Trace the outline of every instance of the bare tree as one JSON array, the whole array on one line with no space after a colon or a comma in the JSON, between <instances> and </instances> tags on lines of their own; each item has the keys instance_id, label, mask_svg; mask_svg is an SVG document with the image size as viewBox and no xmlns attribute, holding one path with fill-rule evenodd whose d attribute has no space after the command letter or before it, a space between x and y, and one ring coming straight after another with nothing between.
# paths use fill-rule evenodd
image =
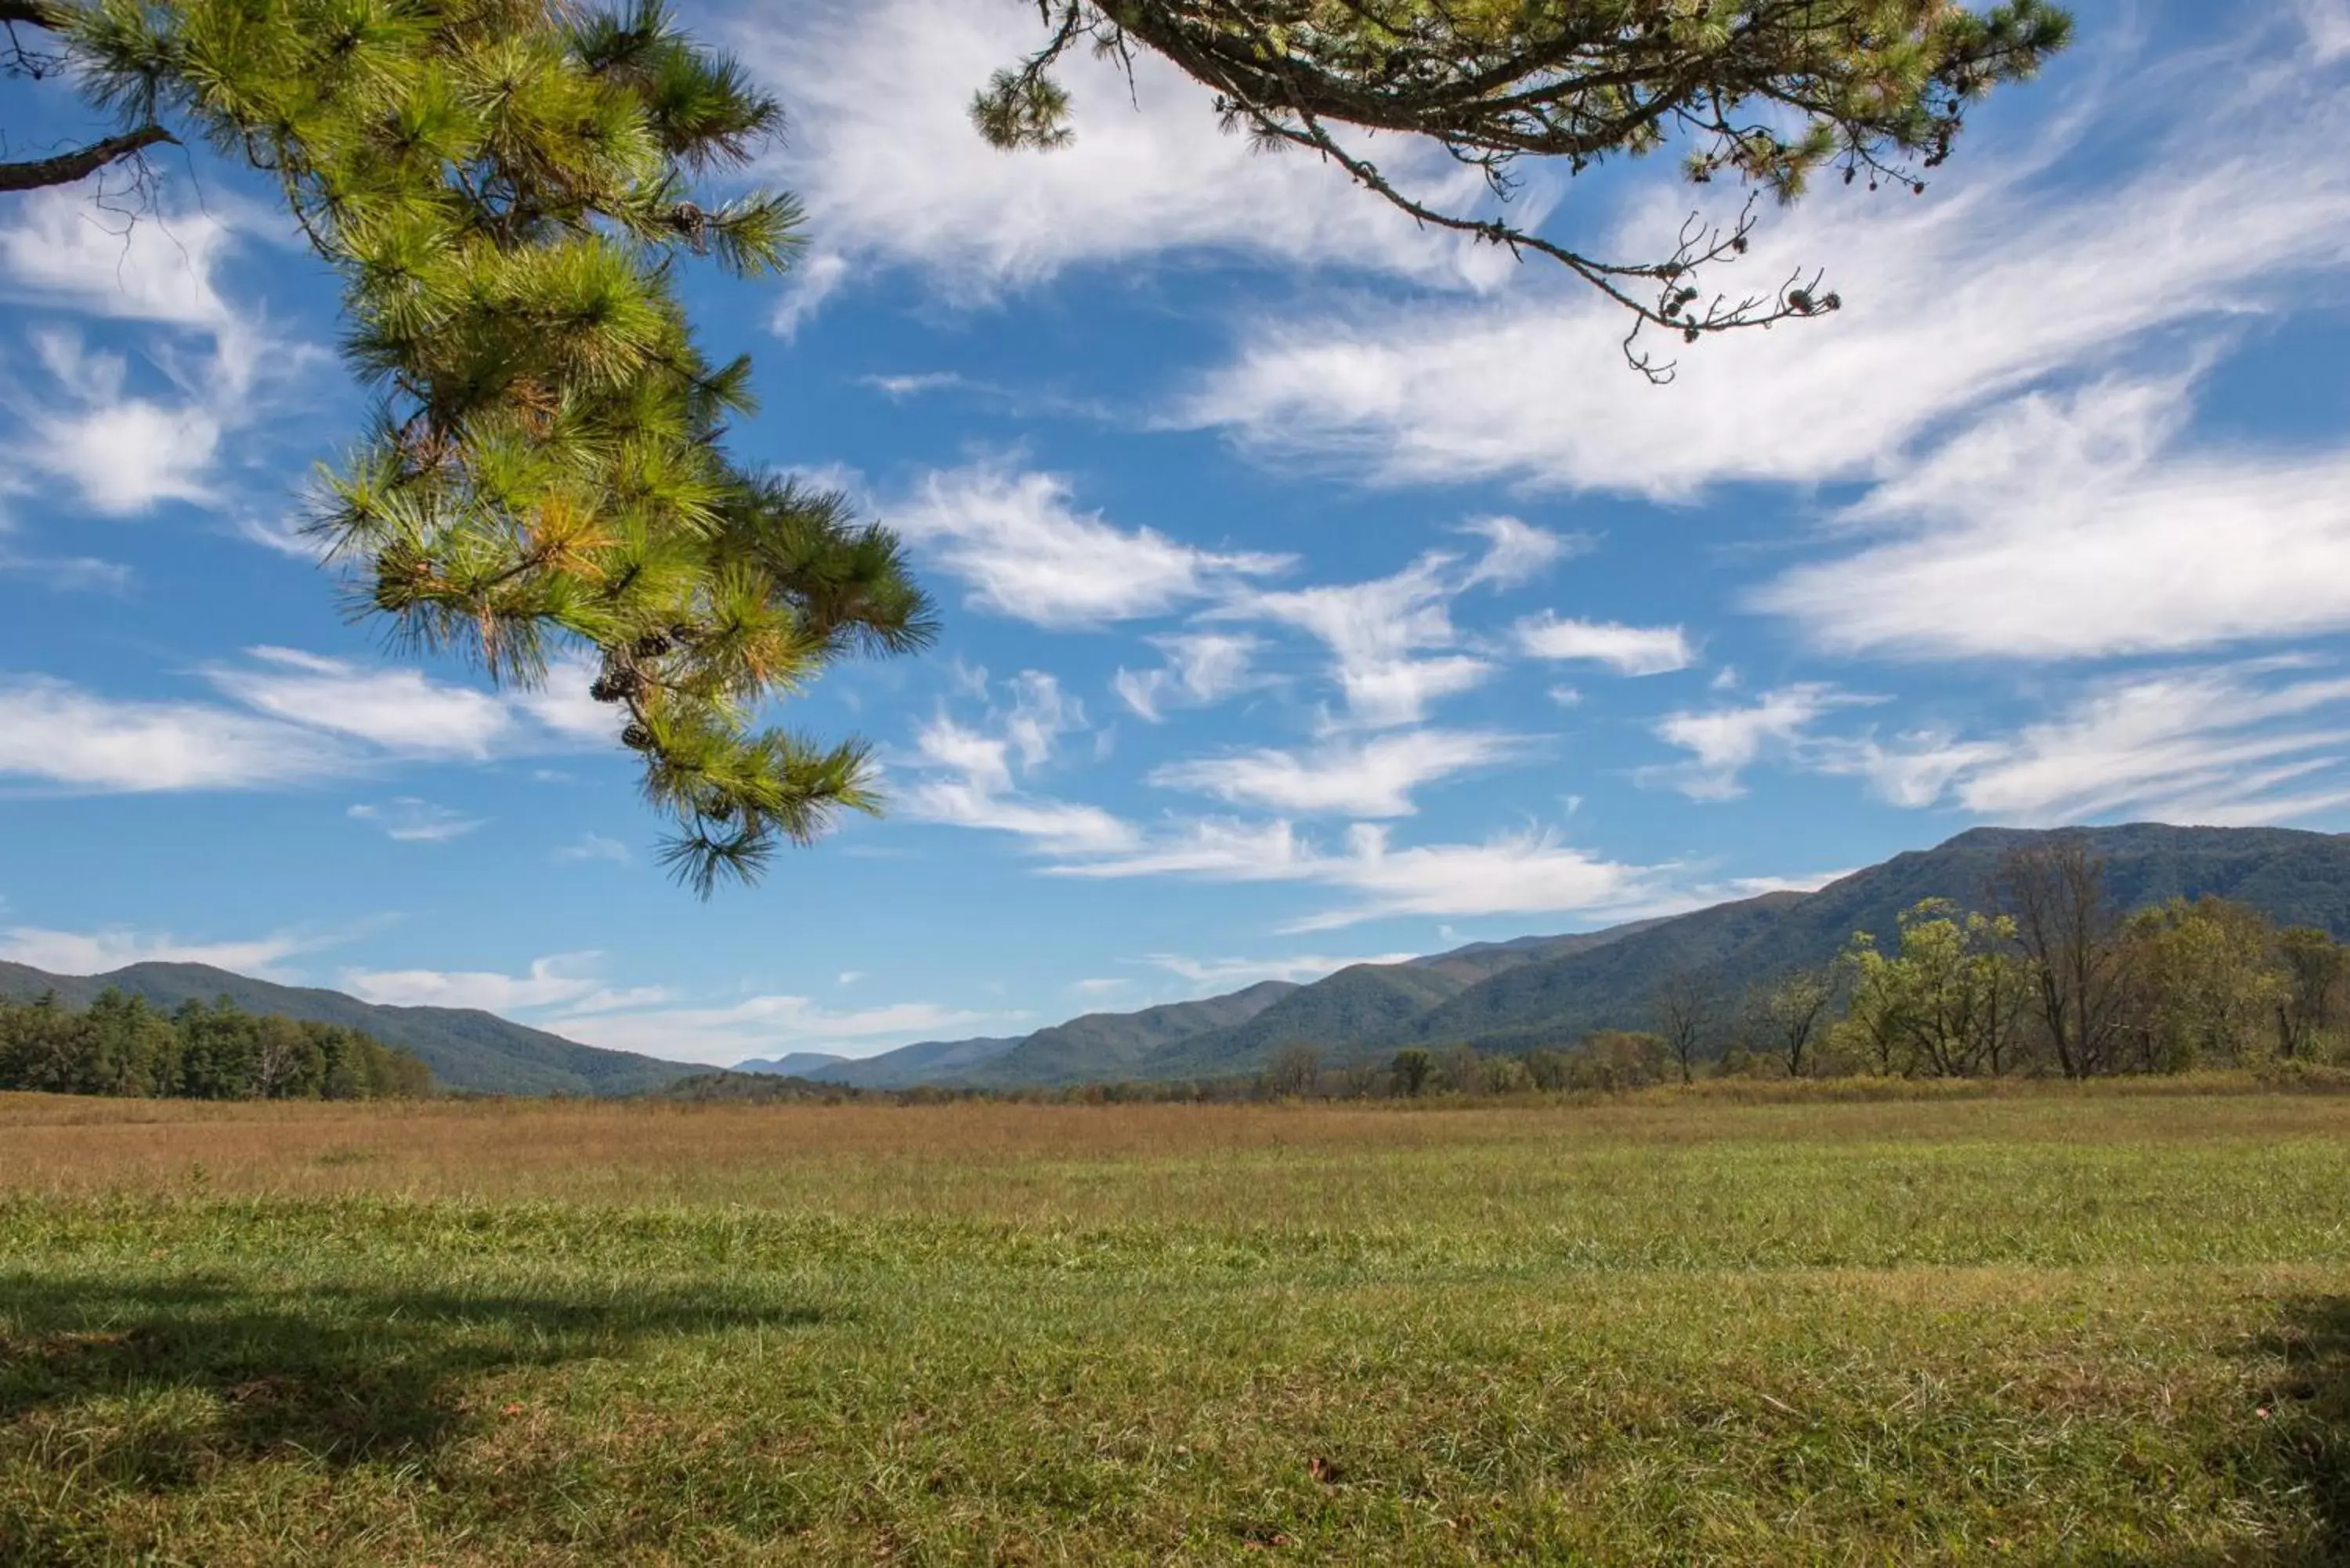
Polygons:
<instances>
[{"instance_id":1,"label":"bare tree","mask_svg":"<svg viewBox=\"0 0 2350 1568\"><path fill-rule=\"evenodd\" d=\"M2036 1009L2061 1071L2068 1077L2085 1077L2113 1068L2123 1032L2126 960L2118 912L2106 894L2104 859L2094 855L2081 835L2066 834L2018 845L2003 854L1991 879L1989 893L1994 909L2013 921L2017 942L2031 966Z\"/></svg>"},{"instance_id":2,"label":"bare tree","mask_svg":"<svg viewBox=\"0 0 2350 1568\"><path fill-rule=\"evenodd\" d=\"M1812 1045L1823 1033L1839 989L1838 975L1834 966L1809 966L1792 971L1755 992L1747 1008L1749 1028L1758 1045L1772 1052L1783 1063L1791 1078L1803 1076Z\"/></svg>"},{"instance_id":3,"label":"bare tree","mask_svg":"<svg viewBox=\"0 0 2350 1568\"><path fill-rule=\"evenodd\" d=\"M1321 1059L1319 1051L1310 1044L1297 1042L1287 1045L1276 1055L1268 1070L1268 1085L1275 1096L1285 1097L1299 1097L1312 1093L1318 1085Z\"/></svg>"},{"instance_id":4,"label":"bare tree","mask_svg":"<svg viewBox=\"0 0 2350 1568\"><path fill-rule=\"evenodd\" d=\"M1658 1032L1679 1068L1683 1084L1693 1083L1695 1062L1719 1030L1721 1008L1717 981L1711 971L1693 967L1675 967L1659 977L1650 998Z\"/></svg>"}]
</instances>

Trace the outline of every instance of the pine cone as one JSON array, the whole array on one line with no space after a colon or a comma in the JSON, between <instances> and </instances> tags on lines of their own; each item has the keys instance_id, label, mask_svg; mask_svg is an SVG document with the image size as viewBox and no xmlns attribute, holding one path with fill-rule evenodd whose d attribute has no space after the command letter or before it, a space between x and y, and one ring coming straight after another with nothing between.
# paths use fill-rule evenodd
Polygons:
<instances>
[{"instance_id":1,"label":"pine cone","mask_svg":"<svg viewBox=\"0 0 2350 1568\"><path fill-rule=\"evenodd\" d=\"M651 750L655 744L655 738L650 729L640 722L631 722L623 731L620 737L624 745L639 752Z\"/></svg>"}]
</instances>

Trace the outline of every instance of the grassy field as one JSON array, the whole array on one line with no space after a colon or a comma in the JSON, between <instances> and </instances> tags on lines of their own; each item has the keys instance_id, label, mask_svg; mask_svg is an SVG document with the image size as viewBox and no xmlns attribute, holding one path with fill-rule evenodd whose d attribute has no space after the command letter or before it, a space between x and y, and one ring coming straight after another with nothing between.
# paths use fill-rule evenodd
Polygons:
<instances>
[{"instance_id":1,"label":"grassy field","mask_svg":"<svg viewBox=\"0 0 2350 1568\"><path fill-rule=\"evenodd\" d=\"M1675 1095L1601 1106L688 1108L583 1105L192 1106L0 1096L0 1563L2350 1563L2350 1097L2049 1092L1990 1098L1757 1104Z\"/></svg>"}]
</instances>

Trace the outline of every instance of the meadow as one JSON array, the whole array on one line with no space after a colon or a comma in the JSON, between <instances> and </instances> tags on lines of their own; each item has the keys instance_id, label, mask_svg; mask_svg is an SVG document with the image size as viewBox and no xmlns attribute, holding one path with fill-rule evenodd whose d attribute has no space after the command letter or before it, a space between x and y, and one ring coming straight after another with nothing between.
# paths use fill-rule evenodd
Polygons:
<instances>
[{"instance_id":1,"label":"meadow","mask_svg":"<svg viewBox=\"0 0 2350 1568\"><path fill-rule=\"evenodd\" d=\"M690 1106L632 1103L198 1104L0 1096L0 1563L2314 1563L2350 1561L2350 1097L2194 1083L1873 1098L1661 1091L1598 1104Z\"/></svg>"}]
</instances>

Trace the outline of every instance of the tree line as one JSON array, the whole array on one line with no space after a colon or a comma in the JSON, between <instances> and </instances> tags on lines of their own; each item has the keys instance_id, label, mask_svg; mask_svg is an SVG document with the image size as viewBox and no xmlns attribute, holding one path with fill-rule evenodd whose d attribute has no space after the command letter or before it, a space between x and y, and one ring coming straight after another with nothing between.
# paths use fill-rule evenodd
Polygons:
<instances>
[{"instance_id":1,"label":"tree line","mask_svg":"<svg viewBox=\"0 0 2350 1568\"><path fill-rule=\"evenodd\" d=\"M224 996L210 1005L190 999L168 1013L110 987L79 1012L63 1005L53 992L29 1002L0 999L0 1089L104 1096L207 1099L368 1099L420 1097L432 1091L431 1073L421 1059L353 1029L272 1014L254 1015Z\"/></svg>"},{"instance_id":2,"label":"tree line","mask_svg":"<svg viewBox=\"0 0 2350 1568\"><path fill-rule=\"evenodd\" d=\"M1652 990L1648 1030L1601 1030L1576 1042L1508 1054L1408 1047L1385 1063L1327 1065L1318 1048L1295 1044L1278 1053L1257 1084L1267 1096L1480 1094L1621 1089L1706 1076L1974 1078L2018 1075L2079 1078L2350 1061L2350 950L2323 929L2280 926L2244 903L2210 896L2125 911L2109 893L2106 864L2076 836L2022 845L2002 856L1974 909L1948 898L1928 898L1899 913L1889 940L1859 931L1831 961L1793 967L1741 992L1718 970L1687 965L1666 971Z\"/></svg>"}]
</instances>

